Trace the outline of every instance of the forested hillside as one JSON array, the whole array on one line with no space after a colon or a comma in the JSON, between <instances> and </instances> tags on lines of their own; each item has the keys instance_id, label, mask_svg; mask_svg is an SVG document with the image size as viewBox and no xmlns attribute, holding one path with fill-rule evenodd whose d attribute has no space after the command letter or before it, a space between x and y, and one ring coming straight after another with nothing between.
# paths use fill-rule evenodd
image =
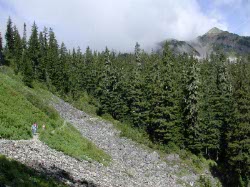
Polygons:
<instances>
[{"instance_id":1,"label":"forested hillside","mask_svg":"<svg viewBox=\"0 0 250 187\"><path fill-rule=\"evenodd\" d=\"M134 53L115 53L107 48L102 52L93 51L88 47L83 53L80 48L68 50L63 42L60 46L52 29L45 28L40 33L35 23L33 24L31 35L28 40L26 33L26 27L24 23L23 37L20 33L9 18L5 35L6 46L2 48L2 38L0 44L0 50L1 64L10 66L14 69L16 74L22 74L24 83L29 87L33 87L33 82L38 81L46 84L49 90L71 101L80 102L85 93L94 98L92 104L96 106L98 115L110 114L115 119L145 131L154 143L163 145L168 152L180 149L186 149L193 153L216 161L218 165L215 172L220 176L226 186L248 186L250 178L250 72L250 58L240 56L236 63L229 63L225 55L218 51L206 59L199 61L191 56L185 55L174 56L166 43L161 54L153 52L149 54L140 49L140 45L136 43Z\"/></svg>"}]
</instances>

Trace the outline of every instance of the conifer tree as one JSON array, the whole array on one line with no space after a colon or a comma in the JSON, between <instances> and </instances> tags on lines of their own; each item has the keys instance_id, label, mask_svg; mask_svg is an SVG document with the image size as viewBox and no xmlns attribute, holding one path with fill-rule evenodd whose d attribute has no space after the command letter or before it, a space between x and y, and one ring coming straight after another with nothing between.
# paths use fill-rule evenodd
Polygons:
<instances>
[{"instance_id":1,"label":"conifer tree","mask_svg":"<svg viewBox=\"0 0 250 187\"><path fill-rule=\"evenodd\" d=\"M26 50L27 48L27 32L26 25L24 22L23 29L23 34L22 41L23 49Z\"/></svg>"},{"instance_id":2,"label":"conifer tree","mask_svg":"<svg viewBox=\"0 0 250 187\"><path fill-rule=\"evenodd\" d=\"M17 29L15 25L13 30L14 34L14 48L13 52L14 62L14 68L16 75L19 71L20 73L21 65L22 67L21 61L22 57L23 47L21 37L19 34L18 30Z\"/></svg>"},{"instance_id":3,"label":"conifer tree","mask_svg":"<svg viewBox=\"0 0 250 187\"><path fill-rule=\"evenodd\" d=\"M89 47L89 45L86 49L85 56L85 63L88 64L92 63L93 61L92 52Z\"/></svg>"},{"instance_id":4,"label":"conifer tree","mask_svg":"<svg viewBox=\"0 0 250 187\"><path fill-rule=\"evenodd\" d=\"M40 59L40 72L41 70L40 79L45 82L46 82L47 86L50 86L51 84L50 77L49 79L48 66L49 62L48 55L48 47L49 49L48 42L48 30L45 26L42 32L41 31L39 35L40 51L41 58Z\"/></svg>"},{"instance_id":5,"label":"conifer tree","mask_svg":"<svg viewBox=\"0 0 250 187\"><path fill-rule=\"evenodd\" d=\"M39 63L40 53L40 46L38 38L38 29L36 24L34 21L32 28L31 35L29 39L27 53L28 51L29 64L30 62L32 67L33 73L33 78L37 79L39 76L39 69L40 61Z\"/></svg>"},{"instance_id":6,"label":"conifer tree","mask_svg":"<svg viewBox=\"0 0 250 187\"><path fill-rule=\"evenodd\" d=\"M142 75L142 70L138 64L135 65L137 66L133 68L131 72L131 76L130 76L128 81L130 82L129 95L128 97L130 105L130 108L132 119L133 124L137 127L144 129L146 128L146 125L149 120L149 107L147 102L146 101L145 93L143 88L145 88L144 85L145 85L144 78Z\"/></svg>"},{"instance_id":7,"label":"conifer tree","mask_svg":"<svg viewBox=\"0 0 250 187\"><path fill-rule=\"evenodd\" d=\"M67 93L66 94L69 92L69 86L70 88L69 81L69 67L70 69L68 62L68 52L65 44L62 41L61 47L60 45L59 58L62 69L62 76L59 78L61 78L60 83L61 83L59 88L58 88L61 92L61 94Z\"/></svg>"},{"instance_id":8,"label":"conifer tree","mask_svg":"<svg viewBox=\"0 0 250 187\"><path fill-rule=\"evenodd\" d=\"M152 108L150 114L151 122L151 126L150 131L153 131L156 139L161 142L170 146L178 145L179 147L183 145L181 134L181 126L180 103L181 97L180 93L181 89L180 85L181 75L177 72L180 72L180 65L175 58L169 49L168 44L169 43L165 43L162 56L161 63L158 63L154 66L158 69L149 73L156 75L153 79L154 81L156 77L156 81L151 89L153 89L153 93L151 95L151 102Z\"/></svg>"},{"instance_id":9,"label":"conifer tree","mask_svg":"<svg viewBox=\"0 0 250 187\"><path fill-rule=\"evenodd\" d=\"M5 36L6 42L6 54L8 57L8 58L13 54L14 48L14 34L12 22L11 18L9 16L7 23L7 28Z\"/></svg>"},{"instance_id":10,"label":"conifer tree","mask_svg":"<svg viewBox=\"0 0 250 187\"><path fill-rule=\"evenodd\" d=\"M231 186L248 186L250 182L250 154L249 156L250 150L250 90L250 84L249 80L250 70L249 64L242 60L235 64L236 68L235 71L233 96L234 100L234 110L233 121L227 129L227 135L226 160L227 180Z\"/></svg>"},{"instance_id":11,"label":"conifer tree","mask_svg":"<svg viewBox=\"0 0 250 187\"><path fill-rule=\"evenodd\" d=\"M196 60L192 58L186 57L187 63L184 71L184 75L183 79L184 83L184 89L183 91L184 95L184 99L182 107L183 113L183 121L185 136L185 143L188 149L189 149L195 153L199 153L201 151L202 147L201 134L201 130L199 126L198 116L199 89L199 80L198 73L197 60Z\"/></svg>"},{"instance_id":12,"label":"conifer tree","mask_svg":"<svg viewBox=\"0 0 250 187\"><path fill-rule=\"evenodd\" d=\"M211 55L210 62L208 61L203 63L203 70L201 85L202 89L200 109L200 127L202 130L202 140L204 154L208 157L212 159L218 160L220 155L225 154L220 152L224 149L222 147L223 133L229 124L232 113L232 105L231 88L231 84L229 78L229 73L226 67L226 57L219 53L215 55Z\"/></svg>"},{"instance_id":13,"label":"conifer tree","mask_svg":"<svg viewBox=\"0 0 250 187\"><path fill-rule=\"evenodd\" d=\"M74 100L79 98L79 91L81 86L80 78L81 80L80 73L82 68L81 65L84 64L83 58L84 59L82 54L80 48L78 48L77 53L73 47L73 49L72 54L70 60L70 70L69 74L70 90L70 94Z\"/></svg>"},{"instance_id":14,"label":"conifer tree","mask_svg":"<svg viewBox=\"0 0 250 187\"><path fill-rule=\"evenodd\" d=\"M55 34L51 28L49 30L48 48L48 58L46 63L49 65L47 65L49 78L54 86L58 87L60 83L59 82L58 78L60 75L58 74L62 73L58 71L60 71L59 52L58 45Z\"/></svg>"},{"instance_id":15,"label":"conifer tree","mask_svg":"<svg viewBox=\"0 0 250 187\"><path fill-rule=\"evenodd\" d=\"M102 76L102 80L99 84L99 88L97 91L98 96L99 94L100 100L101 105L99 109L99 113L102 114L108 113L110 109L110 104L109 106L110 100L110 92L112 88L111 89L110 77L111 69L110 52L108 48L108 47L105 48L104 57L104 69L101 76Z\"/></svg>"},{"instance_id":16,"label":"conifer tree","mask_svg":"<svg viewBox=\"0 0 250 187\"><path fill-rule=\"evenodd\" d=\"M3 50L3 44L1 32L0 33L0 52L4 51Z\"/></svg>"},{"instance_id":17,"label":"conifer tree","mask_svg":"<svg viewBox=\"0 0 250 187\"><path fill-rule=\"evenodd\" d=\"M135 54L136 62L139 63L141 62L141 51L140 46L138 42L136 42L135 49Z\"/></svg>"},{"instance_id":18,"label":"conifer tree","mask_svg":"<svg viewBox=\"0 0 250 187\"><path fill-rule=\"evenodd\" d=\"M4 64L3 53L3 45L1 33L0 31L0 65L3 65Z\"/></svg>"},{"instance_id":19,"label":"conifer tree","mask_svg":"<svg viewBox=\"0 0 250 187\"><path fill-rule=\"evenodd\" d=\"M27 62L27 37L26 24L24 23L23 29L22 44L22 52L21 63L20 70L23 74L24 72L24 70L26 65L25 65Z\"/></svg>"},{"instance_id":20,"label":"conifer tree","mask_svg":"<svg viewBox=\"0 0 250 187\"><path fill-rule=\"evenodd\" d=\"M23 81L25 84L27 86L32 88L33 86L33 76L34 76L33 74L32 63L29 58L25 55L24 58L25 63L24 64L23 77Z\"/></svg>"}]
</instances>

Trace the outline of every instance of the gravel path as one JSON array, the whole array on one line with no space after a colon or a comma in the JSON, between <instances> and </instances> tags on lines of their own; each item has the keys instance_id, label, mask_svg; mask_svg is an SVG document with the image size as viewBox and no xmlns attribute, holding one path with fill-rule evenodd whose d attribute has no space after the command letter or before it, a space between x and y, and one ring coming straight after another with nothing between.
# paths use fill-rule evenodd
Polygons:
<instances>
[{"instance_id":1,"label":"gravel path","mask_svg":"<svg viewBox=\"0 0 250 187\"><path fill-rule=\"evenodd\" d=\"M57 98L55 99L59 101L53 103L53 105L60 114L62 118L69 122L73 125L80 131L82 135L90 140L112 157L112 161L110 165L106 167L96 162L79 161L62 153L52 149L43 143L36 137L31 140L21 140L17 141L5 140L0 140L0 153L9 157L17 160L42 172L44 172L61 180L70 186L93 186L114 187L118 186L125 187L171 187L182 186L176 183L177 177L173 174L177 169L169 166L159 158L158 153L149 151L142 148L132 141L124 138L119 138L119 132L110 124L92 117L81 111L76 109L69 104Z\"/></svg>"}]
</instances>

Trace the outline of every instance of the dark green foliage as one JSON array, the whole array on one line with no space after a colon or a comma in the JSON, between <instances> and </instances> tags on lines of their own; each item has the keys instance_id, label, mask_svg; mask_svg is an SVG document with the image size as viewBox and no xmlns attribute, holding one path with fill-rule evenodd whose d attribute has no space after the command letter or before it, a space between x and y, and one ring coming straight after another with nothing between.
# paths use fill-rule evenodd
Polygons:
<instances>
[{"instance_id":1,"label":"dark green foliage","mask_svg":"<svg viewBox=\"0 0 250 187\"><path fill-rule=\"evenodd\" d=\"M135 54L136 62L139 63L141 62L141 51L140 46L138 42L136 42L135 49Z\"/></svg>"},{"instance_id":2,"label":"dark green foliage","mask_svg":"<svg viewBox=\"0 0 250 187\"><path fill-rule=\"evenodd\" d=\"M203 148L207 156L214 159L218 160L220 155L223 151L224 137L225 130L231 122L232 114L232 95L231 84L229 78L229 72L227 66L226 58L221 54L211 56L211 62L205 62L202 68L203 72L202 77L202 97L201 103L200 124L203 131L203 139L202 137Z\"/></svg>"},{"instance_id":3,"label":"dark green foliage","mask_svg":"<svg viewBox=\"0 0 250 187\"><path fill-rule=\"evenodd\" d=\"M6 55L8 55L8 57L13 54L14 50L14 34L12 22L11 18L9 17L8 19L6 32L5 36L6 42L6 48L5 46Z\"/></svg>"},{"instance_id":4,"label":"dark green foliage","mask_svg":"<svg viewBox=\"0 0 250 187\"><path fill-rule=\"evenodd\" d=\"M3 49L3 44L1 32L0 33L0 65L3 65L4 63Z\"/></svg>"},{"instance_id":5,"label":"dark green foliage","mask_svg":"<svg viewBox=\"0 0 250 187\"><path fill-rule=\"evenodd\" d=\"M184 98L182 106L183 114L183 123L185 134L185 143L187 147L191 150L196 153L200 152L202 148L201 140L202 136L202 131L199 124L198 117L199 108L198 104L199 100L199 82L198 71L197 62L196 60L191 58L192 59L188 59L185 67L183 80L184 82L184 86L183 90Z\"/></svg>"},{"instance_id":6,"label":"dark green foliage","mask_svg":"<svg viewBox=\"0 0 250 187\"><path fill-rule=\"evenodd\" d=\"M58 44L54 33L52 29L50 27L49 33L48 46L47 63L46 61L47 66L48 78L54 86L59 87L60 83L60 75L62 72L62 67L59 60L59 53Z\"/></svg>"},{"instance_id":7,"label":"dark green foliage","mask_svg":"<svg viewBox=\"0 0 250 187\"><path fill-rule=\"evenodd\" d=\"M149 88L152 92L150 96L151 100L151 107L150 116L151 126L150 130L154 130L154 136L158 139L165 144L169 144L171 143L180 146L183 144L180 131L181 131L181 107L180 109L181 91L180 76L177 72L181 70L179 64L174 60L174 56L170 51L166 42L163 52L161 69L158 69L158 65L154 67L153 73L156 75L153 79L154 81L153 87ZM175 136L171 135L175 134Z\"/></svg>"},{"instance_id":8,"label":"dark green foliage","mask_svg":"<svg viewBox=\"0 0 250 187\"><path fill-rule=\"evenodd\" d=\"M1 54L3 50L3 44L1 32L0 33L0 50Z\"/></svg>"},{"instance_id":9,"label":"dark green foliage","mask_svg":"<svg viewBox=\"0 0 250 187\"><path fill-rule=\"evenodd\" d=\"M20 43L20 37L17 30L13 27L10 19L5 37L9 39L6 46L6 54L14 54L8 57L10 64L15 64L17 72L22 72L24 83L32 88L34 82L39 81L45 84L49 90L61 96L81 108L89 108L89 112L96 113L103 116L109 116L126 124L124 127L119 127L126 135L137 141L142 142L152 147L154 142L168 152L180 149L185 149L194 153L216 161L218 165L217 169L222 173L224 181L230 186L247 186L249 179L249 163L250 155L249 151L250 95L250 84L249 80L250 72L250 60L243 59L236 63L228 63L226 56L218 52L207 59L199 60L185 54L178 56L174 55L166 42L162 52L148 54L140 49L140 45L136 43L134 53L115 53L107 48L102 52L93 51L88 47L83 55L80 48L69 51L63 42L59 48L54 31L50 29L48 33L47 28L38 34L37 26L33 24L31 36L27 46L26 37L26 26L24 26L24 35ZM75 154L75 151L54 141L53 137L59 137L72 127L67 127L57 131L54 135L48 134L50 144L56 145L58 149L65 148L68 154ZM54 118L53 111L48 110L31 96L29 102L38 105L47 116ZM132 128L136 128L137 139L132 134ZM201 179L206 186L210 185L206 179Z\"/></svg>"},{"instance_id":10,"label":"dark green foliage","mask_svg":"<svg viewBox=\"0 0 250 187\"><path fill-rule=\"evenodd\" d=\"M34 21L34 23L32 27L31 35L28 43L28 47L27 51L28 59L29 59L27 65L30 66L31 64L33 73L31 74L34 76L28 77L32 80L33 79L37 79L39 76L39 68L40 64L39 59L40 52L39 54L40 44L38 38L38 30L37 26ZM27 68L30 69L30 67ZM30 71L29 69L28 71ZM26 70L27 72L27 69Z\"/></svg>"},{"instance_id":11,"label":"dark green foliage","mask_svg":"<svg viewBox=\"0 0 250 187\"><path fill-rule=\"evenodd\" d=\"M227 169L230 180L228 182L236 185L240 183L240 186L248 186L250 182L250 161L249 157L250 149L250 92L249 72L250 64L245 62L244 60L240 60L235 66L234 77L234 89L233 94L234 102L233 123L229 125L227 129L226 140L227 146L225 151L226 153L226 164L228 165Z\"/></svg>"},{"instance_id":12,"label":"dark green foliage","mask_svg":"<svg viewBox=\"0 0 250 187\"><path fill-rule=\"evenodd\" d=\"M27 53L24 53L23 56L24 63L23 67L24 65L23 76L23 82L24 82L26 86L31 87L33 87L32 82L33 84L33 78L34 76L32 66L31 60L27 57Z\"/></svg>"},{"instance_id":13,"label":"dark green foliage","mask_svg":"<svg viewBox=\"0 0 250 187\"><path fill-rule=\"evenodd\" d=\"M23 50L23 46L21 38L17 29L15 25L14 30L14 49L13 53L14 57L14 68L16 75L19 71L20 72L22 64L21 65L22 60L21 62Z\"/></svg>"},{"instance_id":14,"label":"dark green foliage","mask_svg":"<svg viewBox=\"0 0 250 187\"><path fill-rule=\"evenodd\" d=\"M23 35L22 39L23 49L26 50L27 48L27 34L26 25L24 22L23 31Z\"/></svg>"}]
</instances>

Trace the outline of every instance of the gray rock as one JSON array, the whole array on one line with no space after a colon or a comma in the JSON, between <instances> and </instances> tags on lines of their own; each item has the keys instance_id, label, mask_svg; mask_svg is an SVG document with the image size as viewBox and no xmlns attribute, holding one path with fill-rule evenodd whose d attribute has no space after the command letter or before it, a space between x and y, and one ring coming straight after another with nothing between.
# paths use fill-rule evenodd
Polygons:
<instances>
[{"instance_id":1,"label":"gray rock","mask_svg":"<svg viewBox=\"0 0 250 187\"><path fill-rule=\"evenodd\" d=\"M128 139L119 137L119 131L114 128L112 124L106 122L92 117L85 113L76 109L69 104L58 98L54 97L51 103L65 121L70 122L75 128L79 130L81 134L102 149L112 157L112 161L110 165L106 167L99 163L94 161L90 162L86 161L80 161L48 147L37 138L30 140L21 140L17 141L5 140L0 140L0 154L4 154L8 157L13 158L41 172L46 172L50 175L62 180L66 184L70 186L81 186L124 187L156 187L173 187L182 186L181 184L177 184L177 178L174 172L176 170L161 159L157 152L152 152L143 148L134 142ZM198 177L192 174L191 177L187 177L183 179L185 182L195 181ZM177 160L180 158L176 155L172 156L168 155L167 160Z\"/></svg>"}]
</instances>

